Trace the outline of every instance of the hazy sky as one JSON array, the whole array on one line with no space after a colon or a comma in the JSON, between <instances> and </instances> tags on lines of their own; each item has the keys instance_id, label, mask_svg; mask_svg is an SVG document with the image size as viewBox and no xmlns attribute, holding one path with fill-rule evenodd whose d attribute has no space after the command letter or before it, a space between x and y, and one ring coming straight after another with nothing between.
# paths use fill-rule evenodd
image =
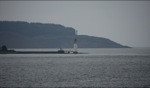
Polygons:
<instances>
[{"instance_id":1,"label":"hazy sky","mask_svg":"<svg viewBox=\"0 0 150 88\"><path fill-rule=\"evenodd\" d=\"M33 22L52 23L61 24L65 26L72 27L78 30L78 34L81 35L81 34L95 36L108 38L114 41L124 45L128 45L132 47L150 47L150 1L0 1L0 21L6 20L13 21L24 21Z\"/></svg>"}]
</instances>

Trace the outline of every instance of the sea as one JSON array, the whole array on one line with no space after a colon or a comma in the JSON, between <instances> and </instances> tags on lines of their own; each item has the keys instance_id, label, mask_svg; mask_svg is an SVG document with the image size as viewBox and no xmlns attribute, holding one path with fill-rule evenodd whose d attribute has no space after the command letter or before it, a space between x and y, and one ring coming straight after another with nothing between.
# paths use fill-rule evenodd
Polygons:
<instances>
[{"instance_id":1,"label":"sea","mask_svg":"<svg viewBox=\"0 0 150 88\"><path fill-rule=\"evenodd\" d=\"M83 54L0 54L0 87L104 87L108 88L113 87L113 88L120 87L127 87L138 88L136 87L145 88L150 88L150 48L97 48L93 49L79 49L77 50ZM49 51L58 50L56 49L16 49L14 50L21 51ZM71 49L65 49L68 50L73 50Z\"/></svg>"}]
</instances>

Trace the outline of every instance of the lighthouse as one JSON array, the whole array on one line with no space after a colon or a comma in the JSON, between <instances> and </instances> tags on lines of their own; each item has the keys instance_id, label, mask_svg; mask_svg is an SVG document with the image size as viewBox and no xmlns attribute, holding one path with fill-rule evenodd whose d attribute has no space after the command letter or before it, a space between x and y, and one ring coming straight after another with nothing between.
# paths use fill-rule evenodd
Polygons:
<instances>
[{"instance_id":1,"label":"lighthouse","mask_svg":"<svg viewBox=\"0 0 150 88\"><path fill-rule=\"evenodd\" d=\"M76 53L74 54L78 53L77 48L78 48L77 43L77 39L75 37L74 44L74 52L72 53Z\"/></svg>"},{"instance_id":2,"label":"lighthouse","mask_svg":"<svg viewBox=\"0 0 150 88\"><path fill-rule=\"evenodd\" d=\"M73 53L77 54L78 52L77 47L78 49L77 42L77 37L76 39L77 35L77 31L75 29L75 34L74 45L74 49Z\"/></svg>"}]
</instances>

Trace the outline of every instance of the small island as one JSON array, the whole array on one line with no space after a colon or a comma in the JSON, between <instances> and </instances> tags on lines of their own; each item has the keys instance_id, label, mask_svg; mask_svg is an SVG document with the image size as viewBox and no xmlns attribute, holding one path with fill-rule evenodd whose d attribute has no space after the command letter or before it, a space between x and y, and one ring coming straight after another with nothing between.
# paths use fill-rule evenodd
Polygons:
<instances>
[{"instance_id":1,"label":"small island","mask_svg":"<svg viewBox=\"0 0 150 88\"><path fill-rule=\"evenodd\" d=\"M62 49L61 49L57 51L18 51L6 49L8 48L4 45L0 48L0 54L78 54L78 52L76 51L65 51Z\"/></svg>"},{"instance_id":2,"label":"small island","mask_svg":"<svg viewBox=\"0 0 150 88\"><path fill-rule=\"evenodd\" d=\"M3 45L0 49L0 54L79 54L77 50L77 40L75 37L74 44L74 50L72 51L64 51L61 47L60 50L56 51L20 51L10 50L5 46L7 45ZM81 54L81 53L80 52L80 54Z\"/></svg>"},{"instance_id":3,"label":"small island","mask_svg":"<svg viewBox=\"0 0 150 88\"><path fill-rule=\"evenodd\" d=\"M4 44L0 49L0 54L4 54L11 53L16 53L16 51L14 50L8 50L6 46Z\"/></svg>"}]
</instances>

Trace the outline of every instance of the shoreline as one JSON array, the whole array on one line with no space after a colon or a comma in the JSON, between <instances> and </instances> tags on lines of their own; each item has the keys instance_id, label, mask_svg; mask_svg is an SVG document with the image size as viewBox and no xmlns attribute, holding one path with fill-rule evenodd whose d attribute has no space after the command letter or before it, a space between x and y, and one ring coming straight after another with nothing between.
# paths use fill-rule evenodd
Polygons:
<instances>
[{"instance_id":1,"label":"shoreline","mask_svg":"<svg viewBox=\"0 0 150 88\"><path fill-rule=\"evenodd\" d=\"M80 54L78 52L68 51L61 52L57 51L12 51L14 52L10 51L6 51L8 52L0 52L0 54Z\"/></svg>"}]
</instances>

